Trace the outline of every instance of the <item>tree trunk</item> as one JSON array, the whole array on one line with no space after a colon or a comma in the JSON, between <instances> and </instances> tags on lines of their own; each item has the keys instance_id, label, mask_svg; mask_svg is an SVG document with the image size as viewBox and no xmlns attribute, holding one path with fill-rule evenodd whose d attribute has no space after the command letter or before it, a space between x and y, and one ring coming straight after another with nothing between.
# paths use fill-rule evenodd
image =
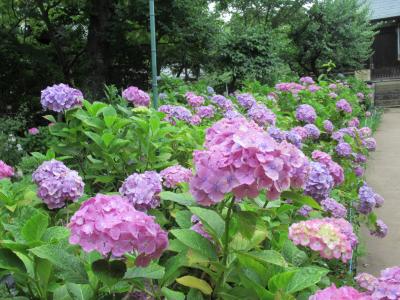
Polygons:
<instances>
[{"instance_id":1,"label":"tree trunk","mask_svg":"<svg viewBox=\"0 0 400 300\"><path fill-rule=\"evenodd\" d=\"M90 93L94 100L104 96L104 86L107 82L108 76L110 70L111 60L110 45L109 38L111 33L110 30L110 25L114 10L114 4L112 0L89 0L88 6L89 18L89 24L87 46L87 51L89 63L89 70L87 78L87 85Z\"/></svg>"}]
</instances>

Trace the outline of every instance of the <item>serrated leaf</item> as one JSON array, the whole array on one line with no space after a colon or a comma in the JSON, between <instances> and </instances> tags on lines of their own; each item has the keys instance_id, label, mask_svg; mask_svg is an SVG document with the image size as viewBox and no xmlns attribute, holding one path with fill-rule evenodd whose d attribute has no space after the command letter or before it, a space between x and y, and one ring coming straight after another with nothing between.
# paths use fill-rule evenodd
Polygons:
<instances>
[{"instance_id":1,"label":"serrated leaf","mask_svg":"<svg viewBox=\"0 0 400 300\"><path fill-rule=\"evenodd\" d=\"M213 260L217 260L217 256L215 248L210 242L210 241L205 238L192 230L188 229L176 229L170 231L178 240L188 247L194 250L205 257Z\"/></svg>"},{"instance_id":2,"label":"serrated leaf","mask_svg":"<svg viewBox=\"0 0 400 300\"><path fill-rule=\"evenodd\" d=\"M258 251L254 251L246 254L252 257L258 261L265 264L271 264L283 267L287 267L288 265L286 261L282 255L278 252L273 250L262 250Z\"/></svg>"},{"instance_id":3,"label":"serrated leaf","mask_svg":"<svg viewBox=\"0 0 400 300\"><path fill-rule=\"evenodd\" d=\"M124 277L126 270L126 264L122 261L117 260L111 261L105 259L101 259L92 263L92 269L95 275L103 282L108 286L111 287Z\"/></svg>"},{"instance_id":4,"label":"serrated leaf","mask_svg":"<svg viewBox=\"0 0 400 300\"><path fill-rule=\"evenodd\" d=\"M183 193L179 194L167 191L163 191L165 192L161 192L159 195L162 200L165 200L172 201L185 206L191 206L195 204L195 201L193 197L190 193Z\"/></svg>"},{"instance_id":5,"label":"serrated leaf","mask_svg":"<svg viewBox=\"0 0 400 300\"><path fill-rule=\"evenodd\" d=\"M200 218L204 225L208 226L215 234L217 238L221 238L224 233L225 229L225 223L221 216L219 214L212 210L199 207L189 207L189 209L192 213Z\"/></svg>"},{"instance_id":6,"label":"serrated leaf","mask_svg":"<svg viewBox=\"0 0 400 300\"><path fill-rule=\"evenodd\" d=\"M143 268L139 267L129 268L126 273L124 277L124 278L128 279L137 278L162 279L165 273L165 268L155 263L153 263L148 266Z\"/></svg>"},{"instance_id":7,"label":"serrated leaf","mask_svg":"<svg viewBox=\"0 0 400 300\"><path fill-rule=\"evenodd\" d=\"M94 292L89 284L83 284L67 283L66 286L69 296L74 300L85 300L92 299L94 295Z\"/></svg>"},{"instance_id":8,"label":"serrated leaf","mask_svg":"<svg viewBox=\"0 0 400 300\"><path fill-rule=\"evenodd\" d=\"M47 242L55 240L58 241L69 237L70 233L68 228L61 226L55 226L53 227L47 228L42 237L42 240Z\"/></svg>"},{"instance_id":9,"label":"serrated leaf","mask_svg":"<svg viewBox=\"0 0 400 300\"><path fill-rule=\"evenodd\" d=\"M180 292L174 291L166 287L163 287L161 290L162 294L166 297L167 300L185 300L185 296L184 294Z\"/></svg>"},{"instance_id":10,"label":"serrated leaf","mask_svg":"<svg viewBox=\"0 0 400 300\"><path fill-rule=\"evenodd\" d=\"M192 288L194 288L200 290L203 294L207 295L211 295L212 291L213 291L211 287L205 280L192 276L184 276L177 279L176 280L179 284Z\"/></svg>"},{"instance_id":11,"label":"serrated leaf","mask_svg":"<svg viewBox=\"0 0 400 300\"><path fill-rule=\"evenodd\" d=\"M329 270L324 268L313 266L308 267L300 268L289 281L285 289L286 293L295 293L299 291L303 290L316 284L322 279L322 277L329 273Z\"/></svg>"},{"instance_id":12,"label":"serrated leaf","mask_svg":"<svg viewBox=\"0 0 400 300\"><path fill-rule=\"evenodd\" d=\"M41 213L37 213L27 220L21 230L22 237L28 242L30 242L39 241L46 230L48 225L49 220L47 215Z\"/></svg>"}]
</instances>

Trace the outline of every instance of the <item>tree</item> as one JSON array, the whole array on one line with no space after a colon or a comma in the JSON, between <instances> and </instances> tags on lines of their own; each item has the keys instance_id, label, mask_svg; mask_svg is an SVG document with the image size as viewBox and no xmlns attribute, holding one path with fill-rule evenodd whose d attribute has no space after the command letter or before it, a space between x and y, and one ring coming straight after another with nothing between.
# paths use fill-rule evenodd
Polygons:
<instances>
[{"instance_id":1,"label":"tree","mask_svg":"<svg viewBox=\"0 0 400 300\"><path fill-rule=\"evenodd\" d=\"M361 68L369 58L372 52L371 46L372 46L374 34L374 26L369 23L369 9L357 0L326 0L322 1L316 1L310 9L305 11L303 19L293 27L290 37L295 46L294 60L291 67L301 73L313 73L318 76L322 68L322 65L332 60L336 65L339 71L352 70Z\"/></svg>"}]
</instances>

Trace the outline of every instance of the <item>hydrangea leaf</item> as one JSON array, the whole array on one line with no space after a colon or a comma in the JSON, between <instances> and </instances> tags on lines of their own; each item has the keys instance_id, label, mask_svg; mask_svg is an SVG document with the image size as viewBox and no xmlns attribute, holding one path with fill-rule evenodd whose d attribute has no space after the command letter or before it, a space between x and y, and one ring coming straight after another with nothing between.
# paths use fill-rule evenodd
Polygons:
<instances>
[{"instance_id":1,"label":"hydrangea leaf","mask_svg":"<svg viewBox=\"0 0 400 300\"><path fill-rule=\"evenodd\" d=\"M166 297L167 300L185 300L185 296L184 294L180 292L174 291L166 287L163 287L161 290L162 294Z\"/></svg>"},{"instance_id":2,"label":"hydrangea leaf","mask_svg":"<svg viewBox=\"0 0 400 300\"><path fill-rule=\"evenodd\" d=\"M225 223L224 221L219 214L212 210L199 207L189 207L190 211L195 215L199 217L204 225L210 227L212 231L214 231L215 234L217 238L221 238L225 230Z\"/></svg>"},{"instance_id":3,"label":"hydrangea leaf","mask_svg":"<svg viewBox=\"0 0 400 300\"><path fill-rule=\"evenodd\" d=\"M203 294L207 295L211 295L212 291L213 291L211 287L205 280L192 276L184 276L177 279L176 280L179 284L192 288L194 288L200 290Z\"/></svg>"}]
</instances>

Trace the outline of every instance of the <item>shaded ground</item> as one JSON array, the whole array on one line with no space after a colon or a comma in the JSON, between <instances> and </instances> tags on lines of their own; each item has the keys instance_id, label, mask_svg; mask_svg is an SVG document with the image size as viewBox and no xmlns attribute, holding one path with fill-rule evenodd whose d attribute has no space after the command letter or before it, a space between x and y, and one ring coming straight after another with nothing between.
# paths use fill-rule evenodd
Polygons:
<instances>
[{"instance_id":1,"label":"shaded ground","mask_svg":"<svg viewBox=\"0 0 400 300\"><path fill-rule=\"evenodd\" d=\"M368 167L366 175L368 184L378 193L382 195L385 199L384 207L375 210L379 217L389 226L389 232L386 238L381 239L371 236L365 229L363 232L363 242L365 243L367 255L361 258L358 265L358 272L368 272L374 275L378 275L382 269L396 265L400 265L400 108L386 110L382 118L382 122L378 130L375 135L377 142L377 151L371 155L368 163Z\"/></svg>"}]
</instances>

